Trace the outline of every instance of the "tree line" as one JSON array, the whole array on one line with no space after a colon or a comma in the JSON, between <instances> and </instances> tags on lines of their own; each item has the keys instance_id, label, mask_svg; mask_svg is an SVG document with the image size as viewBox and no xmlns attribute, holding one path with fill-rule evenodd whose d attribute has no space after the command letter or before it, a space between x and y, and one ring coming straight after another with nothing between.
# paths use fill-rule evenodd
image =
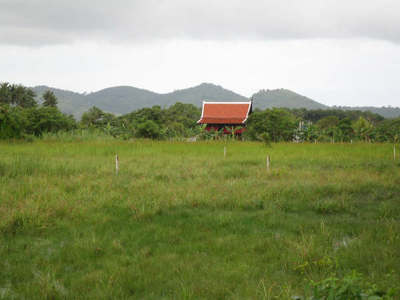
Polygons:
<instances>
[{"instance_id":1,"label":"tree line","mask_svg":"<svg viewBox=\"0 0 400 300\"><path fill-rule=\"evenodd\" d=\"M82 115L81 121L77 121L70 115L63 114L57 107L57 99L52 91L45 92L38 103L34 92L25 86L6 83L0 83L0 139L21 139L34 136L39 137L46 133L56 133L60 131L72 132L76 130L84 130L100 132L118 138L128 139L133 138L168 139L176 139L194 137L201 139L219 139L229 137L221 131L205 131L203 126L196 124L201 114L201 109L191 104L176 103L166 109L156 105L150 108L144 108L119 116L103 111L97 107L93 107ZM256 110L250 115L243 135L237 138L270 142L290 141L305 142L348 142L355 141L378 142L397 142L400 137L400 118L394 119L386 119L379 115L370 112L354 111L344 111L339 109L319 110L293 109L274 108L263 110Z\"/></svg>"},{"instance_id":2,"label":"tree line","mask_svg":"<svg viewBox=\"0 0 400 300\"><path fill-rule=\"evenodd\" d=\"M278 109L275 108L262 111L256 111L249 117L246 134L251 140L261 140L278 142L283 141L313 142L317 141L324 142L350 142L354 141L377 142L397 142L400 137L400 118L394 119L386 119L379 115L370 112L334 110Z\"/></svg>"},{"instance_id":3,"label":"tree line","mask_svg":"<svg viewBox=\"0 0 400 300\"><path fill-rule=\"evenodd\" d=\"M40 106L35 99L36 95L32 90L21 85L12 85L8 83L0 83L0 139L17 139L26 138L32 136L40 136L45 132L56 132L62 130L68 131L74 129L77 125L75 119L71 116L61 113L57 107L57 99L51 91L47 91L43 96L43 101Z\"/></svg>"}]
</instances>

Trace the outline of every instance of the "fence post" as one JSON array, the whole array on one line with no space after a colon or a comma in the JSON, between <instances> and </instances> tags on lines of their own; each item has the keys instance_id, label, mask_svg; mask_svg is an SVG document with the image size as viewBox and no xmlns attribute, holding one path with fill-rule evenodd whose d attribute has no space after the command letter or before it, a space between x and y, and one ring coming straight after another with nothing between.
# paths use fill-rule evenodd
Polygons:
<instances>
[{"instance_id":1,"label":"fence post","mask_svg":"<svg viewBox=\"0 0 400 300\"><path fill-rule=\"evenodd\" d=\"M116 171L116 175L118 175L119 167L119 159L117 154L116 153L115 160L115 165Z\"/></svg>"},{"instance_id":2,"label":"fence post","mask_svg":"<svg viewBox=\"0 0 400 300\"><path fill-rule=\"evenodd\" d=\"M270 170L270 157L271 156L267 155L266 160L266 166L268 173Z\"/></svg>"},{"instance_id":3,"label":"fence post","mask_svg":"<svg viewBox=\"0 0 400 300\"><path fill-rule=\"evenodd\" d=\"M227 151L226 146L224 146L224 158L226 158L226 153Z\"/></svg>"},{"instance_id":4,"label":"fence post","mask_svg":"<svg viewBox=\"0 0 400 300\"><path fill-rule=\"evenodd\" d=\"M394 143L393 150L393 159L396 160L396 146Z\"/></svg>"}]
</instances>

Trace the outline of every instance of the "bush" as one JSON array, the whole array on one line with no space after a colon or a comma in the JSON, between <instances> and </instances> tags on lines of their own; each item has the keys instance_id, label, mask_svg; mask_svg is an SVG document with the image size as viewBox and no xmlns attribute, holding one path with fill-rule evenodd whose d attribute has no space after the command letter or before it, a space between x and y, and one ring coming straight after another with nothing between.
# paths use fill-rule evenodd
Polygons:
<instances>
[{"instance_id":1,"label":"bush","mask_svg":"<svg viewBox=\"0 0 400 300\"><path fill-rule=\"evenodd\" d=\"M268 134L271 141L275 142L284 141L291 141L294 137L295 131L297 127L297 121L294 115L287 110L274 108L275 109L267 109L264 111L256 111L249 117L248 122L247 130L245 137L254 140L258 140L260 135L264 133Z\"/></svg>"},{"instance_id":2,"label":"bush","mask_svg":"<svg viewBox=\"0 0 400 300\"><path fill-rule=\"evenodd\" d=\"M341 279L333 276L318 282L311 281L311 286L312 292L310 300L350 300L348 299L357 300L376 300L393 299L392 294L379 291L375 285L370 285L370 287L365 289L362 285L363 281L361 275L356 272L354 272Z\"/></svg>"},{"instance_id":3,"label":"bush","mask_svg":"<svg viewBox=\"0 0 400 300\"><path fill-rule=\"evenodd\" d=\"M262 133L259 137L260 139L264 144L264 145L268 147L271 146L271 140L270 135L266 132Z\"/></svg>"},{"instance_id":4,"label":"bush","mask_svg":"<svg viewBox=\"0 0 400 300\"><path fill-rule=\"evenodd\" d=\"M148 120L144 122L139 124L137 127L137 137L144 138L149 138L156 139L160 138L160 128L155 122L151 120Z\"/></svg>"}]
</instances>

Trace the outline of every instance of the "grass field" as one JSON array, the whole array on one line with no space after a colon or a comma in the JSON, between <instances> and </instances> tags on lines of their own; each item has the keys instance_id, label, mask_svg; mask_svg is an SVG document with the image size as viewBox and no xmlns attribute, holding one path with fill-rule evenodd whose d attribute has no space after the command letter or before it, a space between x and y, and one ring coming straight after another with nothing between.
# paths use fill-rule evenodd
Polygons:
<instances>
[{"instance_id":1,"label":"grass field","mask_svg":"<svg viewBox=\"0 0 400 300\"><path fill-rule=\"evenodd\" d=\"M227 156L223 155L224 142L202 142L192 143L137 141L95 140L91 141L36 141L32 143L0 143L0 299L253 299L289 299L294 295L304 295L311 280L320 280L333 275L339 278L354 271L361 273L365 285L375 284L382 290L399 287L400 278L400 161L393 161L391 144L273 144L270 149L259 143L231 142L227 144ZM119 175L115 174L115 153L120 157ZM271 171L266 171L265 160L267 154L271 155Z\"/></svg>"}]
</instances>

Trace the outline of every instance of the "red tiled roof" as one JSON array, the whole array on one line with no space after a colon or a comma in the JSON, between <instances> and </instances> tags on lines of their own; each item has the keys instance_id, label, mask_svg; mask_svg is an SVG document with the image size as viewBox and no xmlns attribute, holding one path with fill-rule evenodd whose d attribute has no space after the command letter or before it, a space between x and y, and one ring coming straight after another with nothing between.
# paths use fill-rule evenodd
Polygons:
<instances>
[{"instance_id":1,"label":"red tiled roof","mask_svg":"<svg viewBox=\"0 0 400 300\"><path fill-rule=\"evenodd\" d=\"M251 102L203 102L202 115L198 123L203 124L243 124L247 120L249 113L251 109Z\"/></svg>"}]
</instances>

